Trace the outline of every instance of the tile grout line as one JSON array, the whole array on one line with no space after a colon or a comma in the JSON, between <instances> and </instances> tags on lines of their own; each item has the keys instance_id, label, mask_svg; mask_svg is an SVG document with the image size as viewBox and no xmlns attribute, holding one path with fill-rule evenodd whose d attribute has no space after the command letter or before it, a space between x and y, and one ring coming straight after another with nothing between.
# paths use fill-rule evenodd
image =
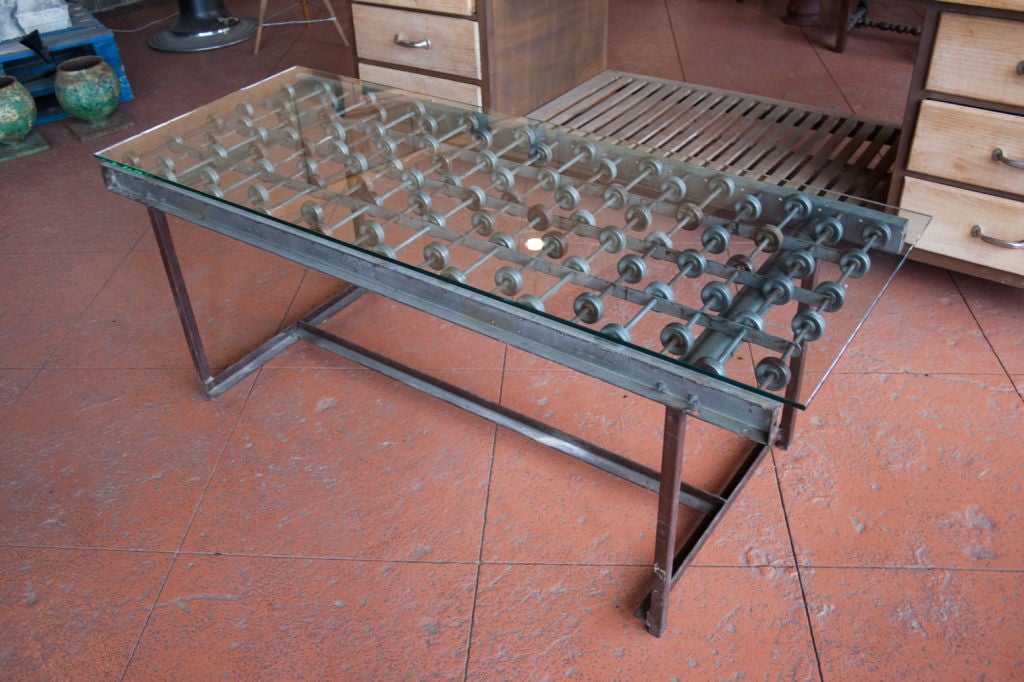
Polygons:
<instances>
[{"instance_id":1,"label":"tile grout line","mask_svg":"<svg viewBox=\"0 0 1024 682\"><path fill-rule=\"evenodd\" d=\"M189 551L74 545L55 545L0 543L0 551L11 550L65 551L74 552L104 552L120 554L143 554L197 557L212 557L332 562L344 562L378 564L399 564L441 566L465 565L495 566L568 567L579 566L591 568L649 568L649 563L617 562L496 561L459 560L446 560L430 561L387 558L344 557L297 554L235 553L231 552ZM1024 568L1010 568L943 565L896 565L814 564L806 563L799 566L806 569L849 571L892 571L923 572L938 571L954 573L1024 574ZM750 568L797 568L796 564L784 563L700 563L694 562L689 567L697 570L720 569L744 570Z\"/></svg>"},{"instance_id":2,"label":"tile grout line","mask_svg":"<svg viewBox=\"0 0 1024 682\"><path fill-rule=\"evenodd\" d=\"M829 48L815 42L807 29L812 27L800 27L803 35L807 43L811 48L815 57L822 68L828 76L829 81L833 84L846 106L850 116L857 116L858 112L843 89L842 85L821 55L821 50Z\"/></svg>"},{"instance_id":3,"label":"tile grout line","mask_svg":"<svg viewBox=\"0 0 1024 682\"><path fill-rule=\"evenodd\" d=\"M288 321L290 315L294 309L298 300L303 286L307 281L311 269L307 267L303 271L302 275L296 286L292 296L284 310L279 320L276 333L280 334L283 331L289 326Z\"/></svg>"},{"instance_id":4,"label":"tile grout line","mask_svg":"<svg viewBox=\"0 0 1024 682\"><path fill-rule=\"evenodd\" d=\"M82 321L87 311L107 288L149 231L148 227L140 231L139 235L131 246L121 253L121 258L109 275L97 289L94 295L82 306L81 313L54 344L52 352L35 367L23 368L32 371L32 376L18 393L13 402L4 408L4 414L10 414L12 410L23 398L25 394L35 382L43 371L51 367L51 362L74 330ZM54 369L89 369L78 367L57 367ZM3 368L6 369L19 369L17 368ZM59 251L51 253L64 253Z\"/></svg>"},{"instance_id":5,"label":"tile grout line","mask_svg":"<svg viewBox=\"0 0 1024 682\"><path fill-rule=\"evenodd\" d=\"M493 431L490 460L488 468L487 489L484 500L479 543L479 549L476 562L473 596L470 607L469 626L466 638L466 647L465 664L463 670L463 680L467 680L469 676L469 668L471 659L473 635L476 618L476 611L479 595L481 570L484 565L483 551L487 528L487 520L493 480L494 466L497 447L499 428L497 424L492 424ZM497 399L498 405L502 402L505 376L508 360L508 345L504 344L501 377Z\"/></svg>"},{"instance_id":6,"label":"tile grout line","mask_svg":"<svg viewBox=\"0 0 1024 682\"><path fill-rule=\"evenodd\" d=\"M141 230L139 235L129 248L122 252L122 257L110 274L97 289L95 294L83 305L81 314L54 345L52 352L35 367L22 368L31 371L31 377L18 392L13 401L3 408L3 412L0 416L0 424L2 424L6 415L10 414L37 380L42 372L51 368L50 363L68 338L84 317L86 312L106 289L115 276L124 266L127 260L149 232L148 228ZM53 369L89 369L87 368L73 367L69 368L57 367ZM2 370L23 369L15 367L6 368ZM47 253L65 253L61 250ZM106 253L109 251L103 251L99 253Z\"/></svg>"},{"instance_id":7,"label":"tile grout line","mask_svg":"<svg viewBox=\"0 0 1024 682\"><path fill-rule=\"evenodd\" d=\"M680 41L678 37L672 21L672 14L668 6L669 0L663 0L662 6L664 10L667 24L672 38L675 56L680 75L680 80L686 83L686 76L682 57L680 53Z\"/></svg>"},{"instance_id":8,"label":"tile grout line","mask_svg":"<svg viewBox=\"0 0 1024 682\"><path fill-rule=\"evenodd\" d=\"M254 379L234 421L212 466L206 482L198 498L188 522L185 527L177 547L171 553L171 560L158 589L151 608L128 655L124 669L119 679L124 680L130 670L132 663L169 579L177 564L178 559L183 556L220 556L216 553L192 553L183 551L183 547L208 491L219 468L223 457L233 437L258 381L262 370L262 366L254 371ZM299 296L302 285L306 282L309 271L307 267L296 287L292 297L285 309L278 324L279 331L286 326L286 321Z\"/></svg>"},{"instance_id":9,"label":"tile grout line","mask_svg":"<svg viewBox=\"0 0 1024 682\"><path fill-rule=\"evenodd\" d=\"M220 467L223 457L237 430L245 410L258 382L262 367L254 371L255 377L240 407L232 425L227 434L212 466L206 482L194 506L193 511L184 529L177 547L171 553L171 559L157 590L150 609L128 654L122 673L118 679L122 682L127 676L143 638L162 596L170 577L176 566L179 558L184 555L191 556L197 554L184 552L182 549L196 519L205 498Z\"/></svg>"},{"instance_id":10,"label":"tile grout line","mask_svg":"<svg viewBox=\"0 0 1024 682\"><path fill-rule=\"evenodd\" d=\"M1008 367L992 343L968 298L962 289L956 277L949 271L946 272L958 294L959 294L983 338L995 357L1005 377L1009 380L1011 387L1015 390L1022 401L1024 401L1024 393L1016 389L1016 384Z\"/></svg>"},{"instance_id":11,"label":"tile grout line","mask_svg":"<svg viewBox=\"0 0 1024 682\"><path fill-rule=\"evenodd\" d=\"M820 653L811 616L803 574L797 554L788 512L786 506L784 493L774 447L771 447L769 451L773 468L773 472L779 496L794 566L803 604L805 617L817 668L819 680L824 680Z\"/></svg>"}]
</instances>

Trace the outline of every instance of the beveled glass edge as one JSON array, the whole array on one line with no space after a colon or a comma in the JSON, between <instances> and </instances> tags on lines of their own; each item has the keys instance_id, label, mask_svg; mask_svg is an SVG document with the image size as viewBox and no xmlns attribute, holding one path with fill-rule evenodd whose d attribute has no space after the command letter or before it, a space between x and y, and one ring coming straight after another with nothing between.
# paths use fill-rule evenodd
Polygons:
<instances>
[{"instance_id":1,"label":"beveled glass edge","mask_svg":"<svg viewBox=\"0 0 1024 682\"><path fill-rule=\"evenodd\" d=\"M846 338L826 369L813 372L821 376L803 400L790 398L714 372L635 344L612 339L598 330L537 310L511 299L446 278L437 273L386 256L320 232L227 200L114 159L112 153L129 146L134 141L169 127L184 118L194 115L215 103L231 99L288 78L307 78L335 84L344 84L364 91L383 92L413 99L425 99L458 112L480 113L505 122L533 125L559 137L591 139L570 129L525 116L515 116L431 95L410 92L384 85L300 66L294 66L225 95L193 110L181 114L94 153L96 158L130 172L228 206L346 247L472 292L584 332L604 341L624 346L669 366L681 368L797 409L806 409L840 361L889 287L908 259L909 255L929 224L931 217L915 211L808 185L798 190L757 180L723 165L712 168L693 165L656 150L637 151L602 139L594 142L601 146L656 157L676 165L689 166L701 173L712 171L743 177L743 182L762 187L771 192L789 191L814 194L820 198L899 218L905 221L903 247L885 282L877 291L850 335Z\"/></svg>"}]
</instances>

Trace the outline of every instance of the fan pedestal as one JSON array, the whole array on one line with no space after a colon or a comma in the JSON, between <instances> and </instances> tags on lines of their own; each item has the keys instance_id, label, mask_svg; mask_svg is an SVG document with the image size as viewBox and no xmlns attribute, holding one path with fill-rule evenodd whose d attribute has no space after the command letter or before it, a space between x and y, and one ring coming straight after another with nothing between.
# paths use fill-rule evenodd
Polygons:
<instances>
[{"instance_id":1,"label":"fan pedestal","mask_svg":"<svg viewBox=\"0 0 1024 682\"><path fill-rule=\"evenodd\" d=\"M222 0L179 0L179 16L177 21L170 27L151 36L148 42L153 49L174 52L189 52L215 49L243 42L253 37L257 27L256 20L249 18L238 18L227 11Z\"/></svg>"}]
</instances>

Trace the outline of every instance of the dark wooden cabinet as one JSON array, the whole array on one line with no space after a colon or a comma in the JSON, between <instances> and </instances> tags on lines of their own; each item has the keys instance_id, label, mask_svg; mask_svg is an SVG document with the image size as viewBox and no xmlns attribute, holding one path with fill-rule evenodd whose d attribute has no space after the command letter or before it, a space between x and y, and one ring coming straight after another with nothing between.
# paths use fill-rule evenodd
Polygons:
<instances>
[{"instance_id":1,"label":"dark wooden cabinet","mask_svg":"<svg viewBox=\"0 0 1024 682\"><path fill-rule=\"evenodd\" d=\"M522 115L537 108L606 68L607 0L382 0L352 3L358 74L363 80L511 114Z\"/></svg>"}]
</instances>

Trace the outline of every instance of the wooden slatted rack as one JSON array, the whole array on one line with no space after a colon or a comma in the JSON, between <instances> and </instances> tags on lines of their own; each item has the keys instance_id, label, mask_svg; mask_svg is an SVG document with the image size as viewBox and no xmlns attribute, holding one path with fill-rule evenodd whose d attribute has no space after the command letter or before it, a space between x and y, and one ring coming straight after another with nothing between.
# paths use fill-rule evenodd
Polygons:
<instances>
[{"instance_id":1,"label":"wooden slatted rack","mask_svg":"<svg viewBox=\"0 0 1024 682\"><path fill-rule=\"evenodd\" d=\"M841 195L881 202L885 199L900 132L900 126L750 95L611 70L606 71L531 113L528 117L593 138L786 187L831 196Z\"/></svg>"}]
</instances>

